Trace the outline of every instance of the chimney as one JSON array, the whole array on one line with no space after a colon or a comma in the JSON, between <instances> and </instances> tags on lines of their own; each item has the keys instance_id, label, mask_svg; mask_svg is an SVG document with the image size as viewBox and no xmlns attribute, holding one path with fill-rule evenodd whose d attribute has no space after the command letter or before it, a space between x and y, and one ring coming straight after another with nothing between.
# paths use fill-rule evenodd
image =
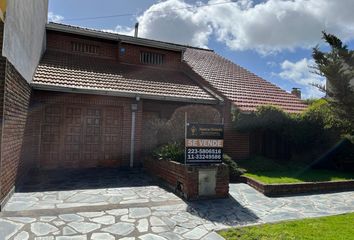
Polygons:
<instances>
[{"instance_id":1,"label":"chimney","mask_svg":"<svg viewBox=\"0 0 354 240\"><path fill-rule=\"evenodd\" d=\"M301 98L301 92L300 88L292 88L291 94L292 94L299 98L300 100Z\"/></svg>"},{"instance_id":2,"label":"chimney","mask_svg":"<svg viewBox=\"0 0 354 240\"><path fill-rule=\"evenodd\" d=\"M134 37L138 37L138 32L139 24L138 21L135 25L135 30Z\"/></svg>"}]
</instances>

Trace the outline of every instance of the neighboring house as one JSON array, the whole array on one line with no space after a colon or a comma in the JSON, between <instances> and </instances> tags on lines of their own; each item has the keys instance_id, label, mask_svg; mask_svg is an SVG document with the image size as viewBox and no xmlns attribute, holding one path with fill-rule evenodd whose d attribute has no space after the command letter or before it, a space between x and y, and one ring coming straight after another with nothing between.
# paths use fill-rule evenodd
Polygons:
<instances>
[{"instance_id":1,"label":"neighboring house","mask_svg":"<svg viewBox=\"0 0 354 240\"><path fill-rule=\"evenodd\" d=\"M25 150L25 146L29 146L28 138L24 135L29 108L29 104L32 90L29 84L31 82L39 61L45 49L46 40L45 35L46 32L45 27L47 20L48 4L48 0L12 0L1 6L6 8L6 16L5 23L0 19L0 125L0 207L3 206L7 198L14 189L16 180L23 175L22 169L28 168L22 156L26 156ZM5 8L0 11L4 12Z\"/></svg>"},{"instance_id":2,"label":"neighboring house","mask_svg":"<svg viewBox=\"0 0 354 240\"><path fill-rule=\"evenodd\" d=\"M42 53L44 48L18 51L12 58L2 57L1 72L2 99L4 108L1 112L2 119L1 158L1 199L5 199L12 190L16 182L24 173L23 169L37 168L46 169L73 168L84 168L104 166L115 167L141 167L141 150L144 144L142 140L144 135L143 124L152 115L167 119L180 107L190 105L198 106L202 105L217 109L223 117L226 131L225 136L225 151L235 158L246 158L251 154L249 133L235 133L231 128L231 110L233 106L244 112L254 111L260 105L271 104L279 107L290 113L300 112L306 107L300 99L244 69L210 50L87 29L55 23L47 24L45 32L42 22L38 21L35 29L42 27L43 33L36 35L37 41L24 46L47 46L38 65L37 57ZM23 37L15 42L24 43L27 39ZM33 79L27 76L36 68ZM46 36L44 43L39 40Z\"/></svg>"}]
</instances>

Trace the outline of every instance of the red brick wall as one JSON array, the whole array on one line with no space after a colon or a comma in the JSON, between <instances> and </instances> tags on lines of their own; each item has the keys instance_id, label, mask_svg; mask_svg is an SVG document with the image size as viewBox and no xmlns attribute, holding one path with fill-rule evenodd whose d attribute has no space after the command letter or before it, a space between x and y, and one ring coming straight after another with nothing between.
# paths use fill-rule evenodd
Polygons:
<instances>
[{"instance_id":1,"label":"red brick wall","mask_svg":"<svg viewBox=\"0 0 354 240\"><path fill-rule=\"evenodd\" d=\"M225 141L224 152L236 160L239 159L245 159L249 158L250 154L250 150L249 141L250 141L248 133L239 133L235 131L231 130L229 130L225 132L225 136L224 137Z\"/></svg>"},{"instance_id":2,"label":"red brick wall","mask_svg":"<svg viewBox=\"0 0 354 240\"><path fill-rule=\"evenodd\" d=\"M99 57L109 58L116 59L118 55L118 42L107 41L101 40L102 41L94 40L91 38L69 34L59 33L60 32L47 31L47 49L49 49L66 52L72 52L72 42L78 42L86 44L95 45L99 46ZM91 56L97 56L96 54Z\"/></svg>"},{"instance_id":3,"label":"red brick wall","mask_svg":"<svg viewBox=\"0 0 354 240\"><path fill-rule=\"evenodd\" d=\"M136 64L140 64L140 52L143 51L148 52L152 52L165 55L164 56L164 64L162 65L157 65L158 67L162 67L175 68L179 67L181 63L181 52L168 51L166 50L151 48L135 45L125 43L121 43L121 48L125 48L125 54L119 56L119 61L123 63Z\"/></svg>"},{"instance_id":4,"label":"red brick wall","mask_svg":"<svg viewBox=\"0 0 354 240\"><path fill-rule=\"evenodd\" d=\"M181 52L170 51L153 48L146 47L124 43L118 44L120 43L112 41L104 40L100 40L94 39L87 37L70 34L61 33L52 31L47 31L47 49L66 52L72 52L72 42L78 42L86 44L98 46L99 47L99 51L98 55L88 54L89 55L98 57L114 59L118 60L123 63L132 64L140 64L140 51L159 53L164 55L164 65L159 65L156 67L178 68L181 63ZM125 54L119 54L119 48L125 48ZM83 54L81 53L75 53L78 54Z\"/></svg>"},{"instance_id":5,"label":"red brick wall","mask_svg":"<svg viewBox=\"0 0 354 240\"><path fill-rule=\"evenodd\" d=\"M2 56L2 51L3 35L4 25L2 21L0 21L0 154L1 152L1 141L2 131L3 113L3 106L4 92L5 76L6 60L7 59ZM1 164L0 166L0 172L1 170ZM1 184L0 187L1 189Z\"/></svg>"},{"instance_id":6,"label":"red brick wall","mask_svg":"<svg viewBox=\"0 0 354 240\"><path fill-rule=\"evenodd\" d=\"M5 79L4 102L2 131L1 154L1 193L0 198L4 198L15 185L16 181L23 175L19 173L21 162L20 160L24 142L24 136L27 117L27 113L31 94L31 89L29 85L9 62L6 63Z\"/></svg>"}]
</instances>

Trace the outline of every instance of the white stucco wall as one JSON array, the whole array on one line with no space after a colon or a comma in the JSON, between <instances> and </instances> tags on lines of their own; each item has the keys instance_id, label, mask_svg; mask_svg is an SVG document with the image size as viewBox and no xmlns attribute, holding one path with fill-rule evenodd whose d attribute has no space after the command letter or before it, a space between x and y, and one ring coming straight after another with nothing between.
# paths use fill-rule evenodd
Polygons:
<instances>
[{"instance_id":1,"label":"white stucco wall","mask_svg":"<svg viewBox=\"0 0 354 240\"><path fill-rule=\"evenodd\" d=\"M45 48L45 25L47 21L48 4L48 0L8 0L8 2L4 31L3 55L10 61L24 78L29 82L31 82L35 70L42 54Z\"/></svg>"}]
</instances>

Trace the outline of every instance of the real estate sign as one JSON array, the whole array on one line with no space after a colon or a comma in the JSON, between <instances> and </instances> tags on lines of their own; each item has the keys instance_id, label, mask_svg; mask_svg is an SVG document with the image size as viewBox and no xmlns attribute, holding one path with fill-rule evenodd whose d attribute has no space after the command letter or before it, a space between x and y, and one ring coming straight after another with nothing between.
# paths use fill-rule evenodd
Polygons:
<instances>
[{"instance_id":1,"label":"real estate sign","mask_svg":"<svg viewBox=\"0 0 354 240\"><path fill-rule=\"evenodd\" d=\"M185 164L213 164L222 162L224 139L224 126L221 124L199 124L187 123L186 128L185 151Z\"/></svg>"}]
</instances>

